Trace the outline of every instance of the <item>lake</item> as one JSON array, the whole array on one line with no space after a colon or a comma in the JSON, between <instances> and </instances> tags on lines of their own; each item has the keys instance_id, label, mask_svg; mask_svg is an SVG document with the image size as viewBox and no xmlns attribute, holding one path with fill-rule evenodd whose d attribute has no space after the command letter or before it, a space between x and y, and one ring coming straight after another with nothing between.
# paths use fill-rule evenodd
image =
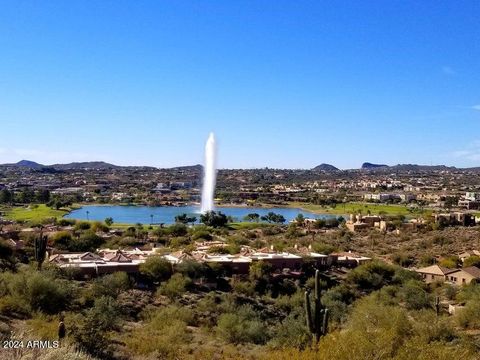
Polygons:
<instances>
[{"instance_id":1,"label":"lake","mask_svg":"<svg viewBox=\"0 0 480 360\"><path fill-rule=\"evenodd\" d=\"M152 222L152 214L154 224L164 223L169 224L174 223L175 216L185 213L191 215L195 215L199 220L200 208L196 206L185 206L181 207L169 206L156 207L144 206L135 206L103 205L99 206L93 205L87 205L73 211L63 217L67 218L83 220L94 220L103 221L108 217L112 217L115 223L129 223L133 224L137 223L148 224ZM235 207L216 207L215 211L220 211L228 216L232 216L235 221L242 221L243 217L250 213L257 213L261 216L265 215L269 212L283 215L287 222L294 219L300 213L309 218L320 218L325 219L337 217L334 215L321 215L295 208Z\"/></svg>"}]
</instances>

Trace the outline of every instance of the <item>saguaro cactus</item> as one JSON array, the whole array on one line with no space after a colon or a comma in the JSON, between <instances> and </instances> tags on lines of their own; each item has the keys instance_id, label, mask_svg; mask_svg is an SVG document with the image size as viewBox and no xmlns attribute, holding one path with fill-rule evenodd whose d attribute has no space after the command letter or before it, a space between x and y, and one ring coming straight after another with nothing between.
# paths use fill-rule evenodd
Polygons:
<instances>
[{"instance_id":1,"label":"saguaro cactus","mask_svg":"<svg viewBox=\"0 0 480 360\"><path fill-rule=\"evenodd\" d=\"M436 315L438 317L440 313L440 300L439 296L436 296L435 299L435 303L434 303Z\"/></svg>"},{"instance_id":2,"label":"saguaro cactus","mask_svg":"<svg viewBox=\"0 0 480 360\"><path fill-rule=\"evenodd\" d=\"M47 240L47 236L43 236L43 233L40 233L40 236L34 240L34 254L37 265L38 270L40 270L43 262L44 262L46 255Z\"/></svg>"},{"instance_id":3,"label":"saguaro cactus","mask_svg":"<svg viewBox=\"0 0 480 360\"><path fill-rule=\"evenodd\" d=\"M305 304L307 327L314 337L316 342L319 342L320 337L326 334L328 329L328 309L322 306L321 302L320 275L320 271L316 269L315 278L314 306L313 313L310 299L310 292L308 289L305 293Z\"/></svg>"}]
</instances>

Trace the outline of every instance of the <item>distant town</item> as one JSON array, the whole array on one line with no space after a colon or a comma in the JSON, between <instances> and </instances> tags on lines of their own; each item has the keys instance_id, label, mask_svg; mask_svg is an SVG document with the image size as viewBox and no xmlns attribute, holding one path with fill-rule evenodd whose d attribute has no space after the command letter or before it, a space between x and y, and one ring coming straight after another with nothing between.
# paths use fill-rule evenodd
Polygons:
<instances>
[{"instance_id":1,"label":"distant town","mask_svg":"<svg viewBox=\"0 0 480 360\"><path fill-rule=\"evenodd\" d=\"M469 294L476 293L480 276L480 168L460 169L450 167L406 165L389 166L366 163L359 169L343 171L325 163L311 170L269 169L223 169L218 171L214 206L227 210L193 214L183 209L199 206L203 169L200 165L161 169L150 167L124 167L98 162L45 166L29 161L0 165L0 240L2 268L0 310L6 332L32 331L47 340L68 338L73 348L99 358L134 358L140 354L162 353L161 358L205 358L219 346L229 347L230 354L217 358L267 358L281 354L286 345L293 349L304 349L312 341L322 348L355 311L378 311L423 312L426 316L457 325L452 337L470 342L468 330L477 327L476 301ZM113 216L97 219L77 219L64 217L77 209L84 209L87 216L91 205L103 205L108 216L109 206L127 206L175 209L175 217L166 222L144 221L120 222ZM309 308L318 306L323 325L313 325ZM229 208L247 209L242 219L228 215ZM296 210L295 217L287 220L280 212L286 209ZM170 335L163 322L176 328ZM409 321L418 327L423 318ZM376 307L381 295L384 303ZM147 344L145 338L156 340Z\"/></svg>"}]
</instances>

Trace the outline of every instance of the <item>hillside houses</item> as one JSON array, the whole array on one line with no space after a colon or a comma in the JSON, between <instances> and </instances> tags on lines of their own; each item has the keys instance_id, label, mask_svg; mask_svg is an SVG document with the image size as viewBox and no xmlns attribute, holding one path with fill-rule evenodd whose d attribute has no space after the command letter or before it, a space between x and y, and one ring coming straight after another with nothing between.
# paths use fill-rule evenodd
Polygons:
<instances>
[{"instance_id":1,"label":"hillside houses","mask_svg":"<svg viewBox=\"0 0 480 360\"><path fill-rule=\"evenodd\" d=\"M148 250L144 250L137 248L130 250L99 249L96 253L87 252L81 253L59 253L50 255L48 261L62 268L75 268L85 276L97 276L102 274L123 271L130 273L139 273L139 266L151 256L161 256L174 266L185 261L194 261L219 265L232 274L248 274L251 264L260 261L270 264L272 271L283 271L287 269L294 271L301 271L303 266L308 263L319 269L327 269L333 266L355 267L371 259L369 258L350 253L334 254L326 255L313 252L306 248L299 249L297 253L277 252L270 249L261 249L256 251L245 245L239 254L212 254L204 250L196 250L188 253L181 251L165 254L158 253L155 248Z\"/></svg>"},{"instance_id":2,"label":"hillside houses","mask_svg":"<svg viewBox=\"0 0 480 360\"><path fill-rule=\"evenodd\" d=\"M456 269L451 269L440 266L436 264L424 268L416 269L415 271L422 276L423 280L427 283L442 282L447 282L454 285L467 285L474 281L480 281L480 269L474 266L464 268Z\"/></svg>"}]
</instances>

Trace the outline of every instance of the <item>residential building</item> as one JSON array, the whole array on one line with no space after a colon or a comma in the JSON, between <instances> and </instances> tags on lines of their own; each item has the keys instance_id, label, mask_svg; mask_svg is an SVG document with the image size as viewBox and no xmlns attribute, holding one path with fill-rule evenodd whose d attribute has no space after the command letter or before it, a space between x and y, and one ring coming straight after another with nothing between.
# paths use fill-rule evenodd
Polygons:
<instances>
[{"instance_id":1,"label":"residential building","mask_svg":"<svg viewBox=\"0 0 480 360\"><path fill-rule=\"evenodd\" d=\"M456 269L451 269L440 266L436 264L430 266L414 270L421 275L423 279L426 283L439 282L443 282L445 281L445 277L450 273L456 271Z\"/></svg>"},{"instance_id":2,"label":"residential building","mask_svg":"<svg viewBox=\"0 0 480 360\"><path fill-rule=\"evenodd\" d=\"M457 269L451 272L446 275L446 281L453 284L458 285L467 285L474 281L478 281L480 278L480 269L474 266L470 266L465 268Z\"/></svg>"}]
</instances>

